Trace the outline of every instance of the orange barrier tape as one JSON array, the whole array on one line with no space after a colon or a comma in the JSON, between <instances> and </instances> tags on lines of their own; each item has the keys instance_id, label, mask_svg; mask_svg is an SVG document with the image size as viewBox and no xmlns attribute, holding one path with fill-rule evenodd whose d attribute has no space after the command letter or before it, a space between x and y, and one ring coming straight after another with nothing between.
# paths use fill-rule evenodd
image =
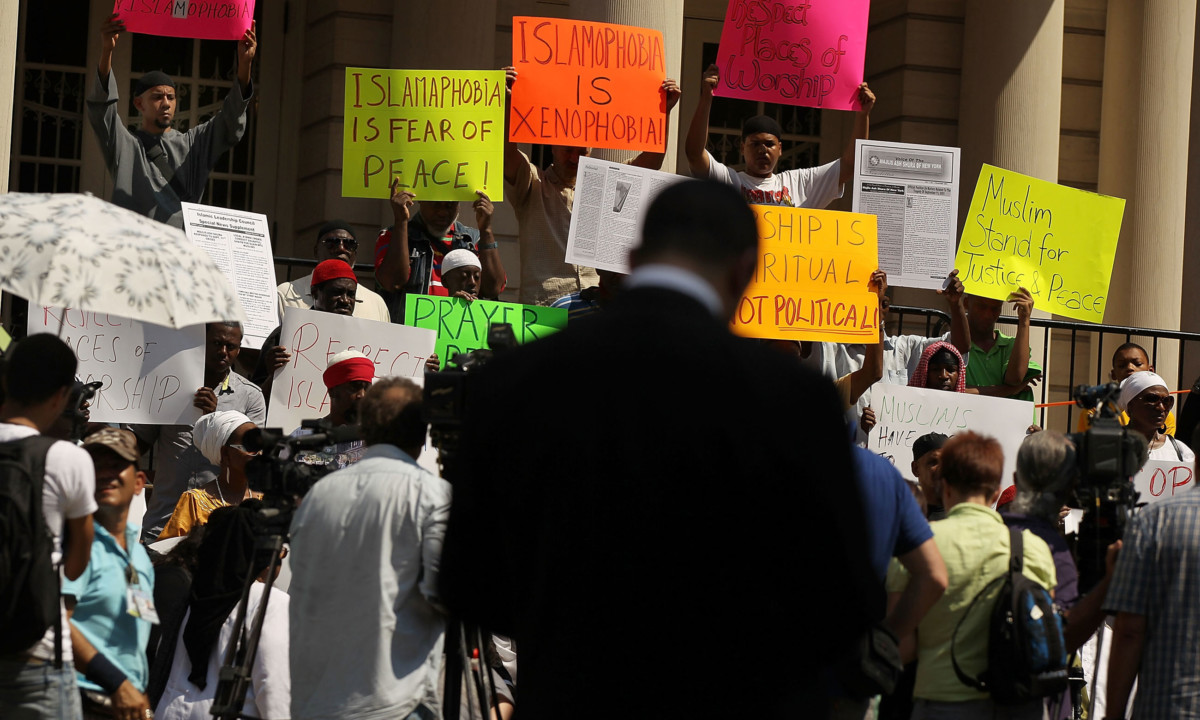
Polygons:
<instances>
[{"instance_id":1,"label":"orange barrier tape","mask_svg":"<svg viewBox=\"0 0 1200 720\"><path fill-rule=\"evenodd\" d=\"M1035 408L1042 408L1066 406L1077 404L1073 401L1063 401L1061 402L1046 403L1040 404L1035 404ZM1182 390L1170 391L1170 394L1181 394L1190 393L1190 389Z\"/></svg>"}]
</instances>

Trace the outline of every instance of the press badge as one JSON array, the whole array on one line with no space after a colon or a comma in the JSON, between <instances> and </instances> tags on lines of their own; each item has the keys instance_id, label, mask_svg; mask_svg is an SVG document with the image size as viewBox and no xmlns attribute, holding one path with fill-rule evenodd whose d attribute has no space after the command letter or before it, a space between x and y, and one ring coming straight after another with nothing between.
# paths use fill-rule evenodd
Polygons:
<instances>
[{"instance_id":1,"label":"press badge","mask_svg":"<svg viewBox=\"0 0 1200 720\"><path fill-rule=\"evenodd\" d=\"M160 620L155 607L152 596L145 592L139 585L127 586L127 610L130 615L143 619L153 624L159 624Z\"/></svg>"}]
</instances>

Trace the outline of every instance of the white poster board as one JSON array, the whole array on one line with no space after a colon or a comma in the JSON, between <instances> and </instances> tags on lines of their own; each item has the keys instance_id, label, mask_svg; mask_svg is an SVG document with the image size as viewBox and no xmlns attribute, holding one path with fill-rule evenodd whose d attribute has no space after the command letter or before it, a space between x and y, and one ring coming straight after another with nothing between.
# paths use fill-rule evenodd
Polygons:
<instances>
[{"instance_id":1,"label":"white poster board","mask_svg":"<svg viewBox=\"0 0 1200 720\"><path fill-rule=\"evenodd\" d=\"M888 275L888 285L939 290L954 265L956 246L960 164L960 148L865 140L857 140L852 212L874 214L878 219L879 265Z\"/></svg>"},{"instance_id":2,"label":"white poster board","mask_svg":"<svg viewBox=\"0 0 1200 720\"><path fill-rule=\"evenodd\" d=\"M869 434L867 448L889 459L907 479L916 479L911 469L913 443L926 433L939 433L949 436L968 430L995 438L1003 448L1005 459L1002 488L1012 484L1016 454L1033 417L1033 402L879 383L872 387L871 405L878 421Z\"/></svg>"},{"instance_id":3,"label":"white poster board","mask_svg":"<svg viewBox=\"0 0 1200 720\"><path fill-rule=\"evenodd\" d=\"M1193 463L1174 460L1148 460L1139 473L1132 478L1135 488L1140 495L1138 502L1152 503L1167 499L1183 491L1191 491L1195 484L1195 469Z\"/></svg>"},{"instance_id":4,"label":"white poster board","mask_svg":"<svg viewBox=\"0 0 1200 720\"><path fill-rule=\"evenodd\" d=\"M78 360L77 376L85 383L97 381L104 383L90 403L91 421L110 423L192 425L201 413L193 405L194 394L204 383L204 359L205 325L193 325L177 330L104 313L30 305L27 332L58 334L74 351Z\"/></svg>"},{"instance_id":5,"label":"white poster board","mask_svg":"<svg viewBox=\"0 0 1200 720\"><path fill-rule=\"evenodd\" d=\"M274 260L271 247L268 219L262 214L212 207L185 202L181 203L187 238L194 244L204 249L224 274L238 295L247 319L241 347L258 350L265 339L278 324L278 306Z\"/></svg>"},{"instance_id":6,"label":"white poster board","mask_svg":"<svg viewBox=\"0 0 1200 720\"><path fill-rule=\"evenodd\" d=\"M285 307L280 342L292 356L288 363L276 372L272 385L267 425L289 433L300 425L303 419L320 419L329 413L328 393L321 378L331 357L346 350L358 350L375 362L375 379L394 376L412 377L423 376L425 361L435 349L436 333L430 330L305 309Z\"/></svg>"},{"instance_id":7,"label":"white poster board","mask_svg":"<svg viewBox=\"0 0 1200 720\"><path fill-rule=\"evenodd\" d=\"M668 186L687 179L683 176L581 156L579 161L570 228L565 259L568 263L628 274L630 270L628 256L630 251L640 245L643 214L657 195Z\"/></svg>"}]
</instances>

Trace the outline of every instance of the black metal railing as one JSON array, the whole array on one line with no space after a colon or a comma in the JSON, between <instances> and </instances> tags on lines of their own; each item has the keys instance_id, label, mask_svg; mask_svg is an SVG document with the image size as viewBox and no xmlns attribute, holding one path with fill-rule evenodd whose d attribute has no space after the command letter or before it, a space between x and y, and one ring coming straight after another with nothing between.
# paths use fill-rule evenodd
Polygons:
<instances>
[{"instance_id":1,"label":"black metal railing","mask_svg":"<svg viewBox=\"0 0 1200 720\"><path fill-rule=\"evenodd\" d=\"M276 276L281 282L294 280L311 272L317 264L316 259L276 256L274 260L276 267ZM360 278L370 278L373 284L374 278L374 266L370 264L357 263L352 267Z\"/></svg>"}]
</instances>

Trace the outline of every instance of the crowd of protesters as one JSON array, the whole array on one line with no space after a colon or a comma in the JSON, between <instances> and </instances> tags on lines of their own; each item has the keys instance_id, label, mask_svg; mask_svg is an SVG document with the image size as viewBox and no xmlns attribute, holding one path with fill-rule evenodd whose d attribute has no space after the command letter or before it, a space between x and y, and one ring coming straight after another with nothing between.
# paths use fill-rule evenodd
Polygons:
<instances>
[{"instance_id":1,"label":"crowd of protesters","mask_svg":"<svg viewBox=\"0 0 1200 720\"><path fill-rule=\"evenodd\" d=\"M684 147L694 180L669 186L650 205L628 275L565 263L578 162L591 149L555 146L544 170L507 142L503 177L519 223L521 301L567 309L567 330L496 357L473 377L454 449L443 452L441 477L417 463L429 443L422 388L409 378L377 378L375 362L355 350L332 355L324 372L331 441L289 450L280 459L324 474L295 504L286 548L265 547L260 533L271 502L251 482L274 376L291 358L276 328L253 358L242 355L242 327L234 321L207 324L199 418L191 427L86 423L74 353L52 334L25 336L4 355L0 412L0 513L13 513L17 473L24 473L46 544L21 557L10 526L0 527L0 573L40 553L57 578L47 612L30 613L39 596L0 590L0 718L204 718L212 712L236 643L238 613L262 619L241 713L256 718L392 718L577 716L915 718L1064 718L1104 686L1107 718L1200 718L1200 496L1193 490L1135 513L1124 538L1108 545L1100 581L1083 588L1062 520L1073 500L1081 449L1063 434L1031 428L1006 479L1001 444L979 432L922 435L912 443L911 481L861 442L876 422L870 395L876 383L1026 400L1042 375L1029 350L1033 298L1022 288L1008 298L1018 317L1013 337L995 328L1005 302L966 294L955 270L943 288L951 329L941 337L888 334L887 273L870 276L882 318L878 343L755 342L730 335L727 323L757 263L758 234L748 203L822 208L841 196L853 173L855 139L867 137L875 94L863 83L852 137L840 159L819 167L778 172L784 130L768 115L747 119L740 139L745 170L727 167L707 152L708 115L719 70L705 70ZM461 222L459 202L426 202L396 182L387 201L395 222L375 239L376 293L354 271L359 241L351 224L332 219L316 233L312 274L278 286L281 321L284 306L398 324L409 294L497 300L508 281L491 225L494 204L481 192L472 204L475 228ZM177 225L180 202L199 200L210 168L244 131L256 42L253 26L238 43L238 78L217 117L183 134L172 129L175 85L162 73L146 73L135 87L142 126L132 133L120 125L111 57L124 26L114 14L106 23L88 111L115 182L114 202ZM1106 681L1011 703L989 691L991 607L1016 555L1018 572L1053 598L1071 658L1100 631L1112 643ZM1127 342L1111 358L1120 420L1154 458L1193 464L1196 455L1175 432L1174 397L1142 347ZM482 709L469 684L444 671L460 637L447 631L460 621L485 631L466 672L494 688ZM864 686L862 669L882 644L892 649L896 683ZM659 88L669 113L683 92L668 79ZM641 153L632 164L659 170L663 154ZM283 565L287 590L271 586ZM434 355L424 371L445 372ZM570 424L551 417L572 407ZM522 79L506 68L509 90Z\"/></svg>"}]
</instances>

